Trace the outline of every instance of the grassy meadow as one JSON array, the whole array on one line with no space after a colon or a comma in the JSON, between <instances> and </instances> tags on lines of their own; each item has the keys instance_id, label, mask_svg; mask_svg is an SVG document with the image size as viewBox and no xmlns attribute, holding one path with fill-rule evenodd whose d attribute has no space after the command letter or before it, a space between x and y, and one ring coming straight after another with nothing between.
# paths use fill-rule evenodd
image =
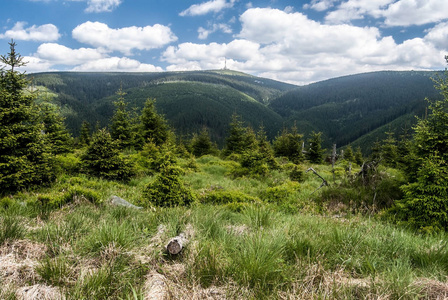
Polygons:
<instances>
[{"instance_id":1,"label":"grassy meadow","mask_svg":"<svg viewBox=\"0 0 448 300\"><path fill-rule=\"evenodd\" d=\"M140 206L145 188L157 175L142 172L128 183L108 181L72 172L61 172L53 186L19 193L0 200L0 299L442 299L448 296L448 257L447 238L445 234L422 235L400 226L388 223L381 212L387 201L393 201L395 183L403 177L397 170L382 168L379 172L386 179L374 190L352 188L352 181L360 167L348 171L343 163L337 165L334 174L330 165L301 165L303 172L311 167L331 185L322 187L322 180L312 172L304 173L303 182L290 180L291 164L278 160L282 167L264 176L232 176L236 162L208 155L200 158L181 159L178 164L186 171L182 178L185 186L191 188L197 200L187 207L136 209L111 205L109 200L114 194ZM180 255L170 256L163 251L166 242L183 232L189 241ZM76 161L76 155L61 158L67 165Z\"/></svg>"}]
</instances>

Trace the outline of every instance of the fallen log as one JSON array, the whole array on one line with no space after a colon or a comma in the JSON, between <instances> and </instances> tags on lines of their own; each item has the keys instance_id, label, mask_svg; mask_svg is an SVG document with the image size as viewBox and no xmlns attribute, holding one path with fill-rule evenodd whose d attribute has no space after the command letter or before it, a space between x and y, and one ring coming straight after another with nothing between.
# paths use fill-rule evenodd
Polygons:
<instances>
[{"instance_id":1,"label":"fallen log","mask_svg":"<svg viewBox=\"0 0 448 300\"><path fill-rule=\"evenodd\" d=\"M171 239L168 243L165 248L168 253L172 255L176 255L179 254L188 242L188 241L184 233L180 233L179 235Z\"/></svg>"}]
</instances>

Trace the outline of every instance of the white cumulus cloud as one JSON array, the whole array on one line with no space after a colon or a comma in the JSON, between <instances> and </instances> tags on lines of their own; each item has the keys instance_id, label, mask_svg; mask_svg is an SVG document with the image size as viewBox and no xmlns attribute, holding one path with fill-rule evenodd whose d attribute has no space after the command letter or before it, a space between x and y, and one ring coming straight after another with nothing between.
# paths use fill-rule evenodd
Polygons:
<instances>
[{"instance_id":1,"label":"white cumulus cloud","mask_svg":"<svg viewBox=\"0 0 448 300\"><path fill-rule=\"evenodd\" d=\"M67 0L65 1L78 2L87 2L87 8L86 6L85 12L92 13L111 12L112 11L119 6L122 2L122 0ZM37 2L44 2L59 1L57 0L30 0L28 1Z\"/></svg>"},{"instance_id":2,"label":"white cumulus cloud","mask_svg":"<svg viewBox=\"0 0 448 300\"><path fill-rule=\"evenodd\" d=\"M37 51L35 55L38 58L46 61L54 65L58 64L65 65L75 65L84 63L89 61L101 59L105 56L96 49L88 48L72 49L62 45L54 43L44 43L38 47Z\"/></svg>"},{"instance_id":3,"label":"white cumulus cloud","mask_svg":"<svg viewBox=\"0 0 448 300\"><path fill-rule=\"evenodd\" d=\"M390 5L382 14L386 19L384 24L391 26L402 26L419 25L438 22L442 20L448 20L448 1L444 0L400 0Z\"/></svg>"},{"instance_id":4,"label":"white cumulus cloud","mask_svg":"<svg viewBox=\"0 0 448 300\"><path fill-rule=\"evenodd\" d=\"M390 36L383 36L377 27L360 27L347 24L323 24L310 19L301 13L284 11L268 8L252 8L245 11L240 17L242 28L234 41L222 44L214 43L205 44L185 43L168 47L161 58L169 64L167 70L215 69L224 67L224 58L227 58L227 67L257 75L298 84L302 84L333 77L363 72L388 69L388 70L431 69L441 65L443 58L442 48L435 46L437 40L440 44L445 34L445 27L441 25L427 33L426 39L407 40L399 44ZM431 38L434 43L427 43Z\"/></svg>"},{"instance_id":5,"label":"white cumulus cloud","mask_svg":"<svg viewBox=\"0 0 448 300\"><path fill-rule=\"evenodd\" d=\"M55 41L59 39L60 35L58 29L55 25L51 24L46 24L38 26L34 25L26 28L26 22L17 22L12 29L8 30L4 33L0 34L0 38L6 38L18 40L31 41Z\"/></svg>"},{"instance_id":6,"label":"white cumulus cloud","mask_svg":"<svg viewBox=\"0 0 448 300\"><path fill-rule=\"evenodd\" d=\"M303 7L306 9L313 9L317 11L324 11L334 6L334 2L338 1L336 0L312 0L309 4L305 4Z\"/></svg>"},{"instance_id":7,"label":"white cumulus cloud","mask_svg":"<svg viewBox=\"0 0 448 300\"><path fill-rule=\"evenodd\" d=\"M110 12L120 5L122 1L120 0L88 0L87 3L88 5L85 11L88 12L93 12L97 13L102 12Z\"/></svg>"},{"instance_id":8,"label":"white cumulus cloud","mask_svg":"<svg viewBox=\"0 0 448 300\"><path fill-rule=\"evenodd\" d=\"M29 56L24 56L23 59L23 63L24 61L27 65L19 68L17 68L21 71L25 71L29 73L54 71L56 70L52 69L53 64L48 61L41 59L37 57Z\"/></svg>"},{"instance_id":9,"label":"white cumulus cloud","mask_svg":"<svg viewBox=\"0 0 448 300\"><path fill-rule=\"evenodd\" d=\"M88 21L76 27L72 32L72 36L80 42L109 51L118 51L128 55L135 49L140 50L148 50L158 48L177 40L177 38L169 27L158 24L152 26L140 27L135 26L116 29L112 29L106 24L98 22L92 22Z\"/></svg>"},{"instance_id":10,"label":"white cumulus cloud","mask_svg":"<svg viewBox=\"0 0 448 300\"><path fill-rule=\"evenodd\" d=\"M216 24L216 23L212 25L207 29L202 27L201 26L198 30L199 35L198 36L199 39L207 39L209 35L215 32L220 31L228 34L232 33L232 30L230 26L226 24L222 23Z\"/></svg>"},{"instance_id":11,"label":"white cumulus cloud","mask_svg":"<svg viewBox=\"0 0 448 300\"><path fill-rule=\"evenodd\" d=\"M448 22L444 22L444 23L437 24L436 26L431 29L428 30L424 40L426 40L430 42L437 47L441 49L445 49L448 53Z\"/></svg>"},{"instance_id":12,"label":"white cumulus cloud","mask_svg":"<svg viewBox=\"0 0 448 300\"><path fill-rule=\"evenodd\" d=\"M403 26L420 25L434 23L448 19L448 1L444 0L376 0L348 0L342 2L336 9L328 13L325 18L328 23L346 23L352 20L363 19L367 16L384 19L385 26ZM318 5L330 0L323 0L316 3ZM318 6L314 9L319 10Z\"/></svg>"},{"instance_id":13,"label":"white cumulus cloud","mask_svg":"<svg viewBox=\"0 0 448 300\"><path fill-rule=\"evenodd\" d=\"M162 68L149 64L144 64L136 60L125 57L111 57L87 62L74 68L73 67L73 71L98 72L157 72L163 71Z\"/></svg>"},{"instance_id":14,"label":"white cumulus cloud","mask_svg":"<svg viewBox=\"0 0 448 300\"><path fill-rule=\"evenodd\" d=\"M195 4L191 6L187 9L183 11L178 15L183 16L193 16L204 15L212 12L215 13L219 12L224 9L233 7L233 6L236 1L237 0L231 0L228 2L225 0L214 0L206 2L199 4Z\"/></svg>"}]
</instances>

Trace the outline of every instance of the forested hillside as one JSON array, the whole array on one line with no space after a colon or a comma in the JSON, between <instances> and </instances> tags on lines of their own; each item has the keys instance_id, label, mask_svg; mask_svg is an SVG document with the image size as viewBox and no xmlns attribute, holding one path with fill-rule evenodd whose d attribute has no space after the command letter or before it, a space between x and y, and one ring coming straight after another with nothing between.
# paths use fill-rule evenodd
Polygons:
<instances>
[{"instance_id":1,"label":"forested hillside","mask_svg":"<svg viewBox=\"0 0 448 300\"><path fill-rule=\"evenodd\" d=\"M113 112L113 103L117 98L116 93L120 87L128 94L124 99L130 103L129 108L141 109L145 100L149 98L155 98L157 109L167 115L170 125L183 134L190 134L198 131L204 126L210 127L213 138L218 142L226 130L232 113L237 112L255 128L262 122L268 127L270 136L274 136L281 126L281 117L264 106L269 101L295 86L277 81L251 76L243 73L227 70L211 71L144 73L42 73L30 76L35 86L44 86L58 96L52 101L61 106L68 128L76 137L79 133L79 129L84 119L94 125L97 121L101 127L108 125Z\"/></svg>"},{"instance_id":2,"label":"forested hillside","mask_svg":"<svg viewBox=\"0 0 448 300\"><path fill-rule=\"evenodd\" d=\"M227 131L231 116L236 111L246 123L256 129L260 124L264 125L268 138L273 139L284 126L290 127L296 124L299 132L307 136L313 131L323 133L323 144L327 149L335 142L340 148L350 143L361 148L367 154L372 144L377 140L385 139L385 131L395 131L399 136L404 129L411 129L416 120L415 116L424 116L427 104L425 98L436 99L440 97L431 78L437 77L437 73L411 71L395 72L389 71L361 74L337 78L299 87L230 70L214 71L171 72L151 73L44 73L32 75L34 85L43 86L56 95L53 101L61 107L69 130L77 137L82 121L86 120L92 124L98 123L101 127L109 125L114 108L113 103L119 97L115 94L121 86L126 95L124 100L128 103L128 109L141 110L146 99L155 98L157 110L166 116L169 123L180 136L190 137L194 133L198 133L204 126L209 129L212 139L221 146Z\"/></svg>"},{"instance_id":3,"label":"forested hillside","mask_svg":"<svg viewBox=\"0 0 448 300\"><path fill-rule=\"evenodd\" d=\"M297 88L275 99L270 103L270 107L285 118L287 124L296 123L303 133L307 133L313 130L323 132L327 147L334 143L341 146L351 143L362 146L364 151L368 151L370 146L378 139L385 139L384 132L390 130L400 132L405 128L410 129L415 122L415 117L424 115L427 104L424 98L436 99L440 98L439 92L434 88L434 82L430 79L438 77L436 72L419 72L413 71L399 72L385 71L341 77ZM375 130L381 128L380 132ZM355 141L362 138L362 141Z\"/></svg>"}]
</instances>

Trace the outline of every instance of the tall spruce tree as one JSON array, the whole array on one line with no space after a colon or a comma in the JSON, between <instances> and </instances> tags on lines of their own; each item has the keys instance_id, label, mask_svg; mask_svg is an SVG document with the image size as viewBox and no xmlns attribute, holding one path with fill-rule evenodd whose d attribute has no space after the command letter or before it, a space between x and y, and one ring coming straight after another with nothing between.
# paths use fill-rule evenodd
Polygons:
<instances>
[{"instance_id":1,"label":"tall spruce tree","mask_svg":"<svg viewBox=\"0 0 448 300\"><path fill-rule=\"evenodd\" d=\"M424 232L429 232L448 229L448 72L444 77L438 79L436 88L440 90L444 100L430 102L430 113L426 119L419 119L415 129L413 149L410 154L415 162L414 166L414 170L408 169L407 171L415 174L410 174L410 183L401 187L405 194L404 199L398 202L395 208L392 210L394 214L414 227Z\"/></svg>"},{"instance_id":2,"label":"tall spruce tree","mask_svg":"<svg viewBox=\"0 0 448 300\"><path fill-rule=\"evenodd\" d=\"M258 148L260 153L265 160L268 165L273 169L275 169L279 168L279 165L275 159L274 151L273 150L270 142L268 141L266 133L263 125L260 125L259 129L257 132L256 136L258 144Z\"/></svg>"},{"instance_id":3,"label":"tall spruce tree","mask_svg":"<svg viewBox=\"0 0 448 300\"><path fill-rule=\"evenodd\" d=\"M199 157L205 155L210 154L215 151L214 146L210 138L209 132L207 128L208 127L204 127L198 135L194 135L191 142L191 147L193 155L197 157Z\"/></svg>"},{"instance_id":4,"label":"tall spruce tree","mask_svg":"<svg viewBox=\"0 0 448 300\"><path fill-rule=\"evenodd\" d=\"M17 68L25 65L22 56L16 52L15 48L16 44L12 40L10 43L10 52L6 55L0 55L0 62L10 69L5 70L5 68L0 69L0 193L6 193L24 189L36 184L47 183L54 178L53 162L51 158L50 148L46 141L44 127L40 119L39 110L34 102L35 96L31 93L25 93L25 89L29 83L24 74L17 71Z\"/></svg>"},{"instance_id":5,"label":"tall spruce tree","mask_svg":"<svg viewBox=\"0 0 448 300\"><path fill-rule=\"evenodd\" d=\"M84 120L81 125L80 131L79 144L82 146L87 146L90 144L91 140L91 127L90 123Z\"/></svg>"},{"instance_id":6,"label":"tall spruce tree","mask_svg":"<svg viewBox=\"0 0 448 300\"><path fill-rule=\"evenodd\" d=\"M92 137L92 141L87 148L85 153L81 157L81 161L85 172L91 175L107 179L114 180L127 181L136 174L132 163L124 159L120 154L116 141L113 141L109 132L105 129L99 129Z\"/></svg>"},{"instance_id":7,"label":"tall spruce tree","mask_svg":"<svg viewBox=\"0 0 448 300\"><path fill-rule=\"evenodd\" d=\"M44 127L45 134L47 139L50 143L51 151L54 154L58 154L67 153L71 151L72 139L64 123L64 119L58 112L55 106L49 103L43 103L41 109L41 116Z\"/></svg>"},{"instance_id":8,"label":"tall spruce tree","mask_svg":"<svg viewBox=\"0 0 448 300\"><path fill-rule=\"evenodd\" d=\"M232 153L237 153L241 154L245 149L245 138L246 130L244 126L243 127L243 122L240 116L235 113L232 116L231 121L229 125L230 126L228 138L227 136L226 141L226 145L224 153L228 155Z\"/></svg>"},{"instance_id":9,"label":"tall spruce tree","mask_svg":"<svg viewBox=\"0 0 448 300\"><path fill-rule=\"evenodd\" d=\"M322 163L325 150L321 148L322 138L322 133L320 132L316 133L313 131L309 139L308 140L309 146L307 150L307 154L306 156L308 160L312 163L318 163L316 164Z\"/></svg>"},{"instance_id":10,"label":"tall spruce tree","mask_svg":"<svg viewBox=\"0 0 448 300\"><path fill-rule=\"evenodd\" d=\"M278 135L274 142L274 147L275 155L281 157L286 157L293 162L297 164L303 161L304 157L302 150L302 143L303 135L299 134L296 125L295 125L289 130L285 127L279 136Z\"/></svg>"},{"instance_id":11,"label":"tall spruce tree","mask_svg":"<svg viewBox=\"0 0 448 300\"><path fill-rule=\"evenodd\" d=\"M380 154L382 159L382 163L388 166L392 167L396 167L398 162L398 149L397 142L394 136L394 132L386 132L387 137L382 143L380 150Z\"/></svg>"},{"instance_id":12,"label":"tall spruce tree","mask_svg":"<svg viewBox=\"0 0 448 300\"><path fill-rule=\"evenodd\" d=\"M256 136L252 128L246 128L240 115L234 113L231 120L230 125L229 134L226 140L226 146L224 152L225 155L228 155L232 153L241 154L246 151L256 150L257 146Z\"/></svg>"},{"instance_id":13,"label":"tall spruce tree","mask_svg":"<svg viewBox=\"0 0 448 300\"><path fill-rule=\"evenodd\" d=\"M128 147L133 144L133 138L130 113L127 110L127 104L124 99L125 93L122 89L122 85L119 90L116 94L119 96L118 101L114 101L115 109L114 114L112 118L111 127L111 137L118 142L119 147L123 149Z\"/></svg>"},{"instance_id":14,"label":"tall spruce tree","mask_svg":"<svg viewBox=\"0 0 448 300\"><path fill-rule=\"evenodd\" d=\"M155 106L155 99L147 99L143 108L141 116L141 121L142 131L141 135L145 144L147 141L153 141L156 145L160 145L164 143L168 140L169 136L169 131L168 126L164 117L157 113Z\"/></svg>"}]
</instances>

